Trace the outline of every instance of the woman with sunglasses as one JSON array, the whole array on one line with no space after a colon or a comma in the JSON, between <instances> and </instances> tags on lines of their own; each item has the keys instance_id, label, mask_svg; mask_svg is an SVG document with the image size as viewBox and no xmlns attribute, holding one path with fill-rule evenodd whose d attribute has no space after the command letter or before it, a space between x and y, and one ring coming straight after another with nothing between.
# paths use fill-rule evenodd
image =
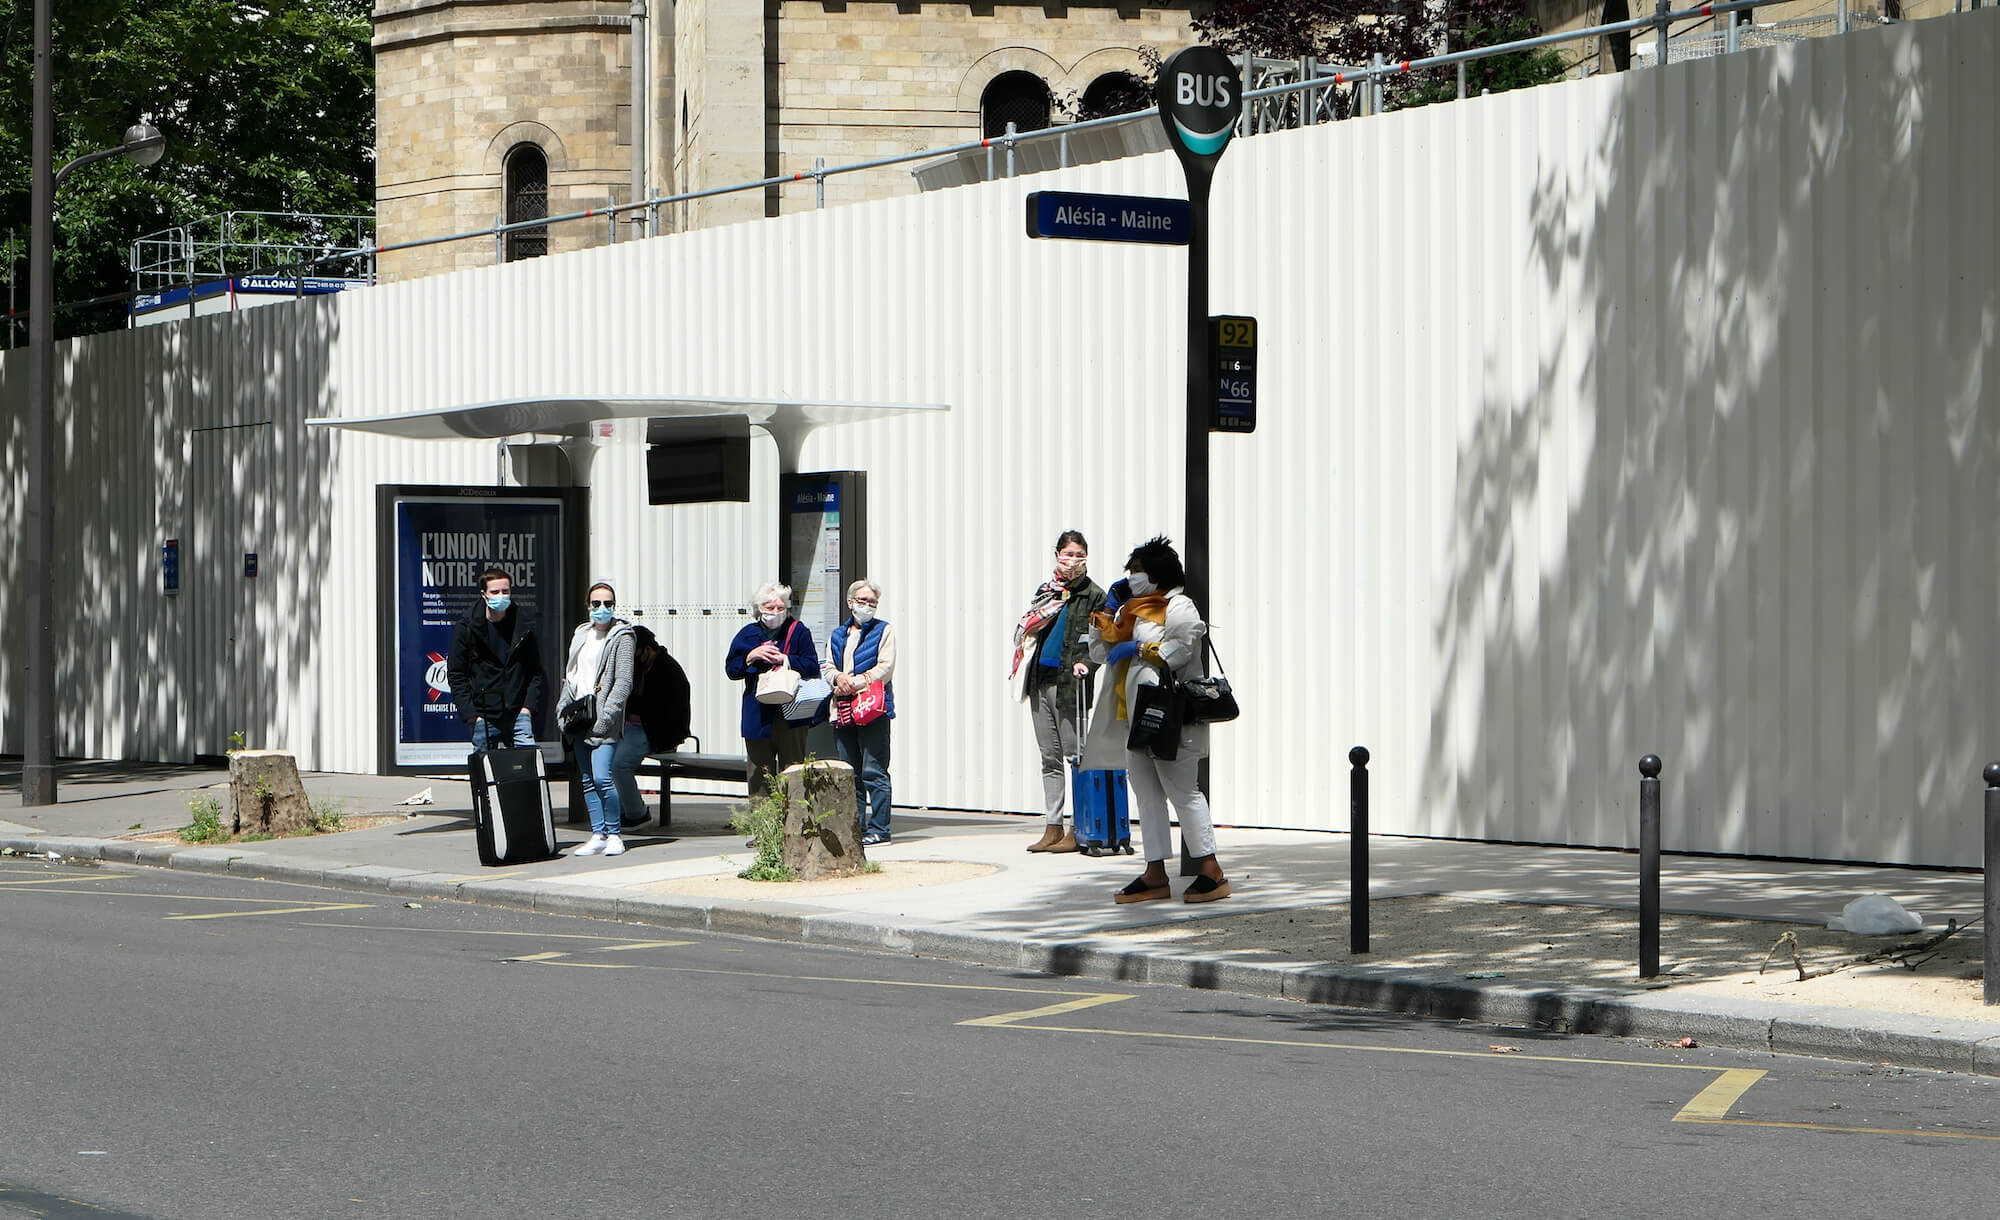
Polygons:
<instances>
[{"instance_id":1,"label":"woman with sunglasses","mask_svg":"<svg viewBox=\"0 0 2000 1220\"><path fill-rule=\"evenodd\" d=\"M626 707L633 678L634 640L631 625L616 616L616 594L610 583L598 582L587 591L588 620L577 628L570 643L565 678L557 704L566 735L572 743L592 828L592 837L572 854L579 856L624 854L620 801L613 770L617 745L625 729ZM587 719L574 721L569 709L586 699L595 699Z\"/></svg>"}]
</instances>

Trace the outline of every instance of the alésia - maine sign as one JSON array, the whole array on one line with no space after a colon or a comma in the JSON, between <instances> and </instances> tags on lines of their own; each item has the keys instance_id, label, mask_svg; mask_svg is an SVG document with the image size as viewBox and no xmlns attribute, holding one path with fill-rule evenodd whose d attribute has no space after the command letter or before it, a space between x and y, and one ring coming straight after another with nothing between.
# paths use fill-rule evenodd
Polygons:
<instances>
[{"instance_id":1,"label":"al\u00e9sia - maine sign","mask_svg":"<svg viewBox=\"0 0 2000 1220\"><path fill-rule=\"evenodd\" d=\"M1026 199L1027 234L1030 238L1061 238L1166 245L1187 245L1191 229L1190 203L1182 199L1070 192L1043 191L1030 193Z\"/></svg>"}]
</instances>

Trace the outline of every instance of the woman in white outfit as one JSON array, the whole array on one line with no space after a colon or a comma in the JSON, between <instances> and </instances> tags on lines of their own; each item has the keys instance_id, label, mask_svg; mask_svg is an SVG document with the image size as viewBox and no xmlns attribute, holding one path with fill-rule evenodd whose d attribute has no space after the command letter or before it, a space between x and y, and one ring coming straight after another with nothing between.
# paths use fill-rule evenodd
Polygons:
<instances>
[{"instance_id":1,"label":"woman in white outfit","mask_svg":"<svg viewBox=\"0 0 2000 1220\"><path fill-rule=\"evenodd\" d=\"M1116 903L1154 902L1172 897L1166 862L1172 850L1168 805L1179 819L1183 839L1200 872L1183 894L1185 902L1207 902L1227 897L1231 891L1216 855L1211 812L1197 782L1200 762L1209 752L1209 727L1204 722L1183 726L1169 748L1128 748L1132 709L1140 705L1141 688L1200 676L1205 627L1198 609L1182 588L1185 578L1181 560L1166 537L1156 537L1133 551L1126 563L1127 576L1110 587L1106 610L1093 615L1089 641L1091 658L1105 665L1104 693L1099 697L1086 754L1085 767L1124 767L1139 814L1146 865L1144 873L1115 894Z\"/></svg>"},{"instance_id":2,"label":"woman in white outfit","mask_svg":"<svg viewBox=\"0 0 2000 1220\"><path fill-rule=\"evenodd\" d=\"M634 638L630 624L615 615L616 595L611 585L599 581L588 592L589 619L572 634L564 683L557 705L560 710L579 699L595 696L594 718L579 730L569 730L592 826L592 837L572 854L616 856L624 852L619 794L614 775L616 748L625 728L626 706L633 678Z\"/></svg>"}]
</instances>

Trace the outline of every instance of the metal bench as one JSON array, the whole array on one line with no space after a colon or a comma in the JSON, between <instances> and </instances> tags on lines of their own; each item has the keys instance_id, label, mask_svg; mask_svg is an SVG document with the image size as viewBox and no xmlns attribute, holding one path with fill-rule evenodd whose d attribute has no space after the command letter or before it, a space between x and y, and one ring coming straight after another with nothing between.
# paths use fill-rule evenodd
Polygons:
<instances>
[{"instance_id":1,"label":"metal bench","mask_svg":"<svg viewBox=\"0 0 2000 1220\"><path fill-rule=\"evenodd\" d=\"M642 772L660 775L659 823L661 830L671 826L672 781L677 776L706 780L742 783L748 790L748 760L746 755L703 751L699 737L691 736L683 745L692 744L693 748L654 753L647 756L647 764L642 764Z\"/></svg>"},{"instance_id":2,"label":"metal bench","mask_svg":"<svg viewBox=\"0 0 2000 1220\"><path fill-rule=\"evenodd\" d=\"M746 755L704 752L698 736L687 739L695 748L691 750L679 749L648 754L638 767L637 773L660 776L659 828L664 830L671 826L671 785L675 776L707 780L743 783L748 788ZM581 779L572 763L569 767L569 813L566 824L578 824L586 821Z\"/></svg>"}]
</instances>

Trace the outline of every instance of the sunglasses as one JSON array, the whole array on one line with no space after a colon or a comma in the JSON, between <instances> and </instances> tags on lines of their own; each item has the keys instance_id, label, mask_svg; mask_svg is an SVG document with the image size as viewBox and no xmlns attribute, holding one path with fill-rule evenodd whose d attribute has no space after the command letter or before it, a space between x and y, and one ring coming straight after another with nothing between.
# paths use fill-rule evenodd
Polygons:
<instances>
[{"instance_id":1,"label":"sunglasses","mask_svg":"<svg viewBox=\"0 0 2000 1220\"><path fill-rule=\"evenodd\" d=\"M592 599L587 602L588 608L615 608L615 600L600 600Z\"/></svg>"}]
</instances>

